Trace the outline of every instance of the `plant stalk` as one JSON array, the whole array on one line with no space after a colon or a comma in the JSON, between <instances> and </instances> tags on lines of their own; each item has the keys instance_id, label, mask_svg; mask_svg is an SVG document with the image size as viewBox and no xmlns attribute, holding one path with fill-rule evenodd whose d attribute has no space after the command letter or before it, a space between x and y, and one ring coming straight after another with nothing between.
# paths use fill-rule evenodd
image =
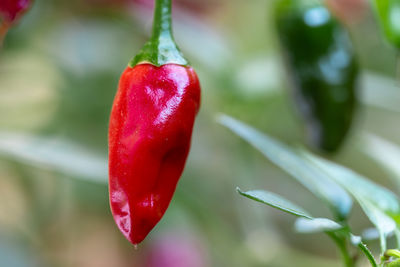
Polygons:
<instances>
[{"instance_id":1,"label":"plant stalk","mask_svg":"<svg viewBox=\"0 0 400 267\"><path fill-rule=\"evenodd\" d=\"M153 23L153 30L151 39L154 40L164 38L173 39L172 28L172 20L171 16L172 10L172 4L171 0L155 0L154 18Z\"/></svg>"},{"instance_id":2,"label":"plant stalk","mask_svg":"<svg viewBox=\"0 0 400 267\"><path fill-rule=\"evenodd\" d=\"M346 240L343 238L338 237L336 234L327 232L327 234L335 243L339 249L339 250L341 254L343 263L345 267L355 267L355 263L353 257L352 257L347 249Z\"/></svg>"}]
</instances>

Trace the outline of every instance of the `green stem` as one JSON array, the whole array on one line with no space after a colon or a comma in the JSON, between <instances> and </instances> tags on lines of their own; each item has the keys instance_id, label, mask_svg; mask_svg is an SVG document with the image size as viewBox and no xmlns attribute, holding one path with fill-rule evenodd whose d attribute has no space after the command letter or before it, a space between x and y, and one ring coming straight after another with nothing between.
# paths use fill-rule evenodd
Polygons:
<instances>
[{"instance_id":1,"label":"green stem","mask_svg":"<svg viewBox=\"0 0 400 267\"><path fill-rule=\"evenodd\" d=\"M172 17L171 19L172 5L171 0L155 0L155 4L152 35L150 39L144 46L137 56L129 63L130 68L138 64L146 63L150 63L154 65L159 66L166 64L171 64L188 65L188 61L183 56L174 40L172 30Z\"/></svg>"},{"instance_id":2,"label":"green stem","mask_svg":"<svg viewBox=\"0 0 400 267\"><path fill-rule=\"evenodd\" d=\"M155 0L156 2L154 13L153 28L152 39L157 39L163 36L163 37L173 39L172 30L172 20L171 16L172 10L172 5L171 0Z\"/></svg>"},{"instance_id":3,"label":"green stem","mask_svg":"<svg viewBox=\"0 0 400 267\"><path fill-rule=\"evenodd\" d=\"M386 242L387 235L383 233L379 233L380 238L381 254L381 255L386 251L387 247L387 240Z\"/></svg>"},{"instance_id":4,"label":"green stem","mask_svg":"<svg viewBox=\"0 0 400 267\"><path fill-rule=\"evenodd\" d=\"M372 267L378 267L378 265L374 257L371 252L364 243L360 242L358 245L358 246L362 252L363 252L369 261Z\"/></svg>"},{"instance_id":5,"label":"green stem","mask_svg":"<svg viewBox=\"0 0 400 267\"><path fill-rule=\"evenodd\" d=\"M343 238L338 237L337 235L333 233L327 232L327 234L335 243L339 249L341 253L343 262L345 267L354 267L355 265L353 258L352 258L347 249L346 240Z\"/></svg>"},{"instance_id":6,"label":"green stem","mask_svg":"<svg viewBox=\"0 0 400 267\"><path fill-rule=\"evenodd\" d=\"M348 222L343 222L344 227L345 226L347 233L348 236L353 246L357 246L366 257L370 263L372 267L378 267L378 265L373 255L366 245L366 244L363 243L361 237L353 236L355 235L351 234L351 230L347 223ZM346 242L346 239L343 241ZM354 263L353 263L354 265L356 264Z\"/></svg>"}]
</instances>

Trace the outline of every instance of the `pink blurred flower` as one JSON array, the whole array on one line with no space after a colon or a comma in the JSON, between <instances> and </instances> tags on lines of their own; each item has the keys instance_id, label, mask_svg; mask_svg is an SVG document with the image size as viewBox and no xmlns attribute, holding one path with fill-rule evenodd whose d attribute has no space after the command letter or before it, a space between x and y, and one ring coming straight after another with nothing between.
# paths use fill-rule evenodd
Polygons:
<instances>
[{"instance_id":1,"label":"pink blurred flower","mask_svg":"<svg viewBox=\"0 0 400 267\"><path fill-rule=\"evenodd\" d=\"M209 267L208 254L203 244L199 240L187 235L169 234L168 235L158 238L150 248L150 252L146 258L144 267Z\"/></svg>"}]
</instances>

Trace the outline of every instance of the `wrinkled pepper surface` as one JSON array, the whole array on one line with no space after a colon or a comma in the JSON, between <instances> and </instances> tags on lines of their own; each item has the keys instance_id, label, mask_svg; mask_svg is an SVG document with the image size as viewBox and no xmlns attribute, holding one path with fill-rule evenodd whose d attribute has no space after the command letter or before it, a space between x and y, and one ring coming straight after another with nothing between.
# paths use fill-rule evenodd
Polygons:
<instances>
[{"instance_id":1,"label":"wrinkled pepper surface","mask_svg":"<svg viewBox=\"0 0 400 267\"><path fill-rule=\"evenodd\" d=\"M359 71L354 50L348 32L332 15L328 9L319 1L299 0L279 0L276 6L275 13L276 25L282 52L295 101L297 108L305 120L308 140L311 145L325 152L334 152L340 147L348 133L352 123L357 104L356 96L358 75Z\"/></svg>"},{"instance_id":2,"label":"wrinkled pepper surface","mask_svg":"<svg viewBox=\"0 0 400 267\"><path fill-rule=\"evenodd\" d=\"M160 220L168 207L173 195L179 179L183 171L190 147L192 131L196 115L200 105L200 87L198 78L194 70L190 67L173 40L171 25L171 0L156 0L153 30L153 36L138 55L132 60L121 76L118 90L112 108L109 129L109 188L111 209L116 223L123 234L132 244L137 244L144 240L148 234Z\"/></svg>"},{"instance_id":3,"label":"wrinkled pepper surface","mask_svg":"<svg viewBox=\"0 0 400 267\"><path fill-rule=\"evenodd\" d=\"M400 49L400 0L374 0L379 20L387 39L399 49Z\"/></svg>"}]
</instances>

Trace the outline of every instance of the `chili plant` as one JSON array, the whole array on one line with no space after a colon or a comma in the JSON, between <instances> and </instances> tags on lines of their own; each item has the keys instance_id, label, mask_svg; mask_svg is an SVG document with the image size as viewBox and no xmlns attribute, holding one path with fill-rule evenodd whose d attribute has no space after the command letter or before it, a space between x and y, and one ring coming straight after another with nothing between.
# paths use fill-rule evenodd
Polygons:
<instances>
[{"instance_id":1,"label":"chili plant","mask_svg":"<svg viewBox=\"0 0 400 267\"><path fill-rule=\"evenodd\" d=\"M301 233L314 233L318 232L327 234L338 247L342 256L344 265L348 267L356 266L356 257L349 252L349 245L358 247L360 252L364 254L372 266L398 266L400 259L400 239L398 222L400 217L400 199L392 191L372 182L365 177L345 167L300 148L296 149L291 148L245 124L235 119L222 114L218 119L219 123L226 127L257 149L267 158L303 185L312 193L330 207L333 214L333 219L313 217L304 209L277 195L264 190L243 191L237 188L239 194L248 198L268 205L298 217L294 228ZM380 244L380 259L376 259L363 241L363 237L353 234L348 222L348 218L352 208L353 200L357 202L376 229L378 233ZM387 249L387 238L395 233L397 241L397 247L393 249Z\"/></svg>"}]
</instances>

